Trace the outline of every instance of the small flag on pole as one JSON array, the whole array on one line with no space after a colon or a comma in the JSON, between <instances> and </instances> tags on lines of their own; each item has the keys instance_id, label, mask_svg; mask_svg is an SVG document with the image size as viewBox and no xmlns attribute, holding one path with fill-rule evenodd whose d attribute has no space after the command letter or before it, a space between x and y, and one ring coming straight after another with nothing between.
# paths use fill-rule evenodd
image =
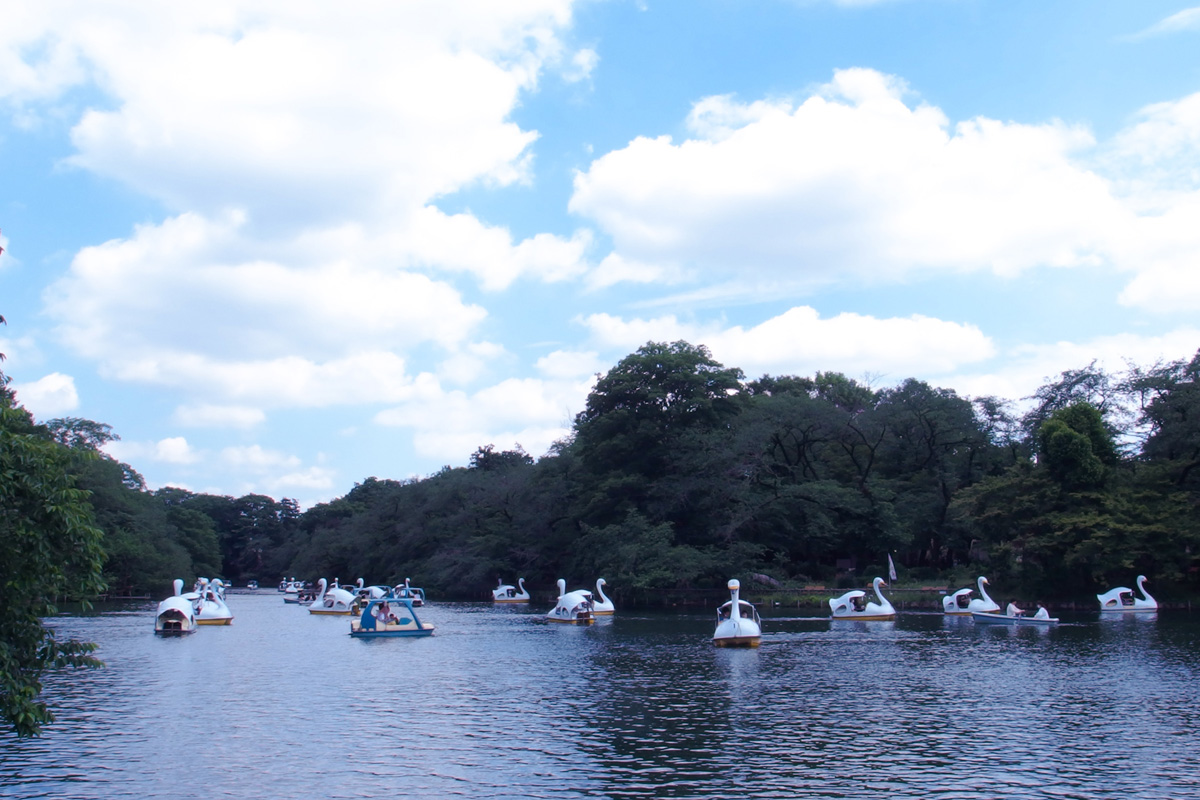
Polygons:
<instances>
[{"instance_id":1,"label":"small flag on pole","mask_svg":"<svg viewBox=\"0 0 1200 800\"><path fill-rule=\"evenodd\" d=\"M890 581L894 582L897 580L897 576L895 566L891 555L889 553L888 557L889 569L889 577Z\"/></svg>"}]
</instances>

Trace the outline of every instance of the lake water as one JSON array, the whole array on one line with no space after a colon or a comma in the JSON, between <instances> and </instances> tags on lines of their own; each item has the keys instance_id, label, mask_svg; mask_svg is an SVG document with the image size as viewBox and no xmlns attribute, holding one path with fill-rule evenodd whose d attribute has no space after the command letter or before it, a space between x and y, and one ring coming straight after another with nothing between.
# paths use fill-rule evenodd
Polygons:
<instances>
[{"instance_id":1,"label":"lake water","mask_svg":"<svg viewBox=\"0 0 1200 800\"><path fill-rule=\"evenodd\" d=\"M893 623L859 623L767 615L760 650L726 650L712 647L713 613L625 612L586 628L539 623L543 609L432 603L421 611L438 632L425 639L363 641L348 637L348 617L313 617L272 590L230 595L236 622L172 640L153 636L153 602L130 610L54 621L61 634L96 641L106 669L50 675L46 693L59 717L39 740L20 740L0 733L0 797L39 798L733 798L1177 798L1200 797L1200 621L1187 612L1160 612L1156 617L1103 620L1096 613L1050 629L985 626L932 614L903 614Z\"/></svg>"}]
</instances>

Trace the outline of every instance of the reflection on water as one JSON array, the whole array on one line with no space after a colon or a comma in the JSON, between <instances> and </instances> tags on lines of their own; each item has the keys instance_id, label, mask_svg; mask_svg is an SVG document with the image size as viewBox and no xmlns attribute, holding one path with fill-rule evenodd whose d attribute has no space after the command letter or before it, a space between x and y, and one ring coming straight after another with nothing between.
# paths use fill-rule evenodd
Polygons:
<instances>
[{"instance_id":1,"label":"reflection on water","mask_svg":"<svg viewBox=\"0 0 1200 800\"><path fill-rule=\"evenodd\" d=\"M619 614L587 628L542 624L543 609L431 603L422 611L438 632L426 639L361 641L348 637L348 617L313 617L269 591L231 596L236 623L171 640L153 636L153 604L131 611L56 621L64 634L97 641L107 669L52 675L46 691L60 718L39 741L0 738L0 796L69 798L266 797L675 798L782 797L1015 798L1180 797L1200 794L1200 758L1193 743L1200 726L1200 624L1186 614L1108 619L1083 617L1054 628L985 626L932 614L903 614L894 622L832 621L808 618L764 618L764 642L758 651L714 648L711 614Z\"/></svg>"}]
</instances>

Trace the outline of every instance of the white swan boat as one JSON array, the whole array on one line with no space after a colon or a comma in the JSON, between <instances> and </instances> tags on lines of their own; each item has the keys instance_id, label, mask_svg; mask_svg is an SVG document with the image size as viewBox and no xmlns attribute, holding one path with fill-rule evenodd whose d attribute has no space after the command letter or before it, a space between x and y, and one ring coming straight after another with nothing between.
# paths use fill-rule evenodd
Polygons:
<instances>
[{"instance_id":1,"label":"white swan boat","mask_svg":"<svg viewBox=\"0 0 1200 800\"><path fill-rule=\"evenodd\" d=\"M198 628L193 603L184 597L182 591L184 583L183 579L175 579L174 584L174 595L168 597L159 603L156 613L155 622L155 634L163 636L183 635L195 632Z\"/></svg>"},{"instance_id":2,"label":"white swan boat","mask_svg":"<svg viewBox=\"0 0 1200 800\"><path fill-rule=\"evenodd\" d=\"M197 581L197 590L184 596L192 602L197 624L202 625L230 625L233 620L233 615L225 601L224 583L219 579L210 580L202 578Z\"/></svg>"},{"instance_id":3,"label":"white swan boat","mask_svg":"<svg viewBox=\"0 0 1200 800\"><path fill-rule=\"evenodd\" d=\"M761 620L754 606L748 602L739 599L740 581L732 579L726 584L731 594L731 599L719 607L717 613L718 622L712 640L714 645L720 647L759 647L761 640Z\"/></svg>"},{"instance_id":4,"label":"white swan boat","mask_svg":"<svg viewBox=\"0 0 1200 800\"><path fill-rule=\"evenodd\" d=\"M493 598L493 603L510 604L527 603L531 601L531 596L525 588L523 578L519 578L517 587L503 583L498 578L498 587L492 590Z\"/></svg>"},{"instance_id":5,"label":"white swan boat","mask_svg":"<svg viewBox=\"0 0 1200 800\"><path fill-rule=\"evenodd\" d=\"M355 596L347 590L339 587L326 589L327 583L326 579L322 578L318 582L318 588L316 594L316 598L308 608L309 614L324 615L351 615Z\"/></svg>"},{"instance_id":6,"label":"white swan boat","mask_svg":"<svg viewBox=\"0 0 1200 800\"><path fill-rule=\"evenodd\" d=\"M377 585L365 585L364 579L360 577L356 582L353 592L356 602L365 603L370 600L385 598L392 590L388 587Z\"/></svg>"},{"instance_id":7,"label":"white swan boat","mask_svg":"<svg viewBox=\"0 0 1200 800\"><path fill-rule=\"evenodd\" d=\"M392 596L402 599L411 600L413 607L422 607L425 603L425 594L422 588L411 587L409 578L406 577L403 584L399 584L392 588Z\"/></svg>"},{"instance_id":8,"label":"white swan boat","mask_svg":"<svg viewBox=\"0 0 1200 800\"><path fill-rule=\"evenodd\" d=\"M583 625L590 625L594 623L593 607L594 603L592 593L586 590L575 590L567 593L565 580L560 578L557 582L558 589L560 593L555 607L546 614L546 620L550 622Z\"/></svg>"},{"instance_id":9,"label":"white swan boat","mask_svg":"<svg viewBox=\"0 0 1200 800\"><path fill-rule=\"evenodd\" d=\"M880 620L890 620L895 618L896 614L895 607L881 594L880 587L888 585L881 577L876 577L872 583L876 601L869 601L865 592L858 590L853 590L839 597L829 599L833 619Z\"/></svg>"},{"instance_id":10,"label":"white swan boat","mask_svg":"<svg viewBox=\"0 0 1200 800\"><path fill-rule=\"evenodd\" d=\"M1050 617L1046 609L1039 604L1037 612L1031 616L1025 614L1010 603L1005 613L993 612L981 612L977 611L971 612L972 619L977 623L992 624L1021 625L1044 626L1055 625L1059 623L1059 618Z\"/></svg>"},{"instance_id":11,"label":"white swan boat","mask_svg":"<svg viewBox=\"0 0 1200 800\"><path fill-rule=\"evenodd\" d=\"M605 578L598 578L596 585L596 595L599 599L593 599L593 614L598 616L603 615L613 615L615 612L615 606L612 600L605 595L603 588L606 584Z\"/></svg>"},{"instance_id":12,"label":"white swan boat","mask_svg":"<svg viewBox=\"0 0 1200 800\"><path fill-rule=\"evenodd\" d=\"M1158 610L1158 603L1146 590L1144 584L1148 581L1144 575L1138 575L1136 579L1137 588L1141 596L1136 596L1131 589L1124 587L1116 587L1103 594L1098 594L1097 598L1100 604L1102 613L1121 613L1154 612Z\"/></svg>"},{"instance_id":13,"label":"white swan boat","mask_svg":"<svg viewBox=\"0 0 1200 800\"><path fill-rule=\"evenodd\" d=\"M409 599L388 598L373 598L366 602L360 616L351 621L350 636L357 638L401 638L433 635L434 626L422 622L414 609L413 603Z\"/></svg>"},{"instance_id":14,"label":"white swan boat","mask_svg":"<svg viewBox=\"0 0 1200 800\"><path fill-rule=\"evenodd\" d=\"M297 604L300 603L300 594L303 589L303 582L292 579L281 584L281 590L284 594L284 602Z\"/></svg>"},{"instance_id":15,"label":"white swan boat","mask_svg":"<svg viewBox=\"0 0 1200 800\"><path fill-rule=\"evenodd\" d=\"M971 613L979 612L984 613L998 613L1001 609L1000 605L991 598L986 589L989 584L988 579L984 576L980 576L977 581L977 586L980 596L971 600L968 608Z\"/></svg>"}]
</instances>

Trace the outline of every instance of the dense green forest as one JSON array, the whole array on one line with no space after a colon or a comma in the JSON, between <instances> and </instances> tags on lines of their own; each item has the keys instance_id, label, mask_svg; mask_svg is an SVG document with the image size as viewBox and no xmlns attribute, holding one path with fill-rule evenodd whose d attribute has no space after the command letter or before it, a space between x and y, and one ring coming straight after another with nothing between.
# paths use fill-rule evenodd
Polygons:
<instances>
[{"instance_id":1,"label":"dense green forest","mask_svg":"<svg viewBox=\"0 0 1200 800\"><path fill-rule=\"evenodd\" d=\"M981 573L1014 591L1051 600L1080 598L1144 572L1163 596L1192 596L1200 582L1200 357L1109 374L1092 365L1063 374L1020 404L992 397L970 399L914 379L880 389L837 373L746 379L740 370L719 365L702 345L648 343L600 377L568 436L537 460L521 450L481 445L464 468L446 468L419 481L366 477L345 496L302 512L294 501L255 495L233 498L166 488L150 492L135 469L102 455L101 447L114 436L109 426L82 419L52 420L44 426L50 437L79 456L70 462L78 487L89 491L97 525L104 533L104 574L111 593L162 595L175 577L220 576L240 584L252 578L272 585L285 575L390 583L409 577L437 598L478 598L501 578L549 588L559 576L581 585L603 575L618 598L635 603L653 594L719 586L735 574L758 591L787 592L809 584L856 586L885 571L891 553L903 579L935 586L962 586Z\"/></svg>"}]
</instances>

